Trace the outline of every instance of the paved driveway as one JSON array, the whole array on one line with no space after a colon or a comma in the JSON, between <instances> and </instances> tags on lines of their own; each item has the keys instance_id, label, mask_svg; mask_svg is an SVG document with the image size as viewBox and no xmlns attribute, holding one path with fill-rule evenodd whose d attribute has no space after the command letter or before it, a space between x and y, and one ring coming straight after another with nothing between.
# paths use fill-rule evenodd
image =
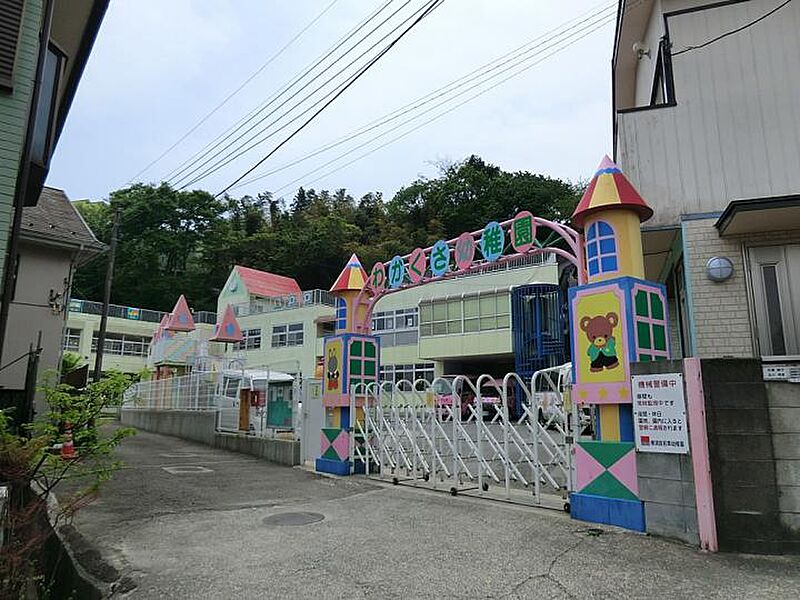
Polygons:
<instances>
[{"instance_id":1,"label":"paved driveway","mask_svg":"<svg viewBox=\"0 0 800 600\"><path fill-rule=\"evenodd\" d=\"M168 437L142 432L125 442L118 455L128 465L107 484L99 500L79 514L75 524L86 543L75 537L83 561L94 573L109 580L121 576L116 595L137 598L231 599L236 598L745 598L796 598L800 587L800 559L704 554L680 544L605 527L600 528L570 520L566 514L407 488L379 485L358 478L332 479Z\"/></svg>"}]
</instances>

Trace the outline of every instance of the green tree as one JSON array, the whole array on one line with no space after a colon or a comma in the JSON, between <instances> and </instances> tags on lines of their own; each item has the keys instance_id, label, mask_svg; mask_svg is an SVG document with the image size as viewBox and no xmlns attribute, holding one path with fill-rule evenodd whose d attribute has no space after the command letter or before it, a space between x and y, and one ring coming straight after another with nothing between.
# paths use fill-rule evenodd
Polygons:
<instances>
[{"instance_id":1,"label":"green tree","mask_svg":"<svg viewBox=\"0 0 800 600\"><path fill-rule=\"evenodd\" d=\"M456 237L462 232L482 228L488 221L509 219L523 209L545 218L566 222L579 199L581 187L558 179L525 172L507 172L472 155L462 162L441 165L438 178L421 178L400 189L387 203L379 192L369 192L357 201L343 189L323 190L301 187L288 203L265 192L252 197L216 199L204 191L177 191L165 184L157 186L139 184L111 193L110 203L75 203L100 239L107 242L116 205L122 210L116 274L112 295L113 302L170 311L178 295L184 293L194 309L215 310L216 299L232 267L237 264L294 277L304 289L327 288L351 253L356 252L367 269L375 262L410 252L415 246L427 247L438 239ZM81 268L75 278L75 295L91 299L101 299L106 257Z\"/></svg>"},{"instance_id":2,"label":"green tree","mask_svg":"<svg viewBox=\"0 0 800 600\"><path fill-rule=\"evenodd\" d=\"M8 411L0 411L0 478L9 488L4 525L5 540L0 550L0 596L6 598L43 597L49 587L42 569L42 549L49 535L48 517L52 526L57 528L70 520L77 511L95 498L102 483L107 480L120 465L113 457L113 451L124 438L135 433L132 429L101 430L102 414L106 409L121 405L122 394L131 382L127 376L117 373L113 374L78 391L64 384L43 387L49 410L44 417L32 424L17 426ZM57 447L73 442L76 454L73 458L63 458ZM49 498L58 490L58 507L48 509Z\"/></svg>"}]
</instances>

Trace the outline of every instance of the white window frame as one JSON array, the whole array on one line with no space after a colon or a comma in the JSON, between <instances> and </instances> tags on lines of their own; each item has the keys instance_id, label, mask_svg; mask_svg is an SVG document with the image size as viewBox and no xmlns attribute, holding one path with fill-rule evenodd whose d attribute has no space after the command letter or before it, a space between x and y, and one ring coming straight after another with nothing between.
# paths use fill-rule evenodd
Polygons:
<instances>
[{"instance_id":1,"label":"white window frame","mask_svg":"<svg viewBox=\"0 0 800 600\"><path fill-rule=\"evenodd\" d=\"M62 347L64 351L76 352L80 352L80 348L82 333L82 329L70 328L66 328L64 334Z\"/></svg>"}]
</instances>

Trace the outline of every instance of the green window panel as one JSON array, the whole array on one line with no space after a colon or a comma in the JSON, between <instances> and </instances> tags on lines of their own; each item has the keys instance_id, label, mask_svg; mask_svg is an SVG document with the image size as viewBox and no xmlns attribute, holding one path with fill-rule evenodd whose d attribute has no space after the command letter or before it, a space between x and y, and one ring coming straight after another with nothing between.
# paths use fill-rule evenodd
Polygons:
<instances>
[{"instance_id":1,"label":"green window panel","mask_svg":"<svg viewBox=\"0 0 800 600\"><path fill-rule=\"evenodd\" d=\"M362 371L362 364L361 360L357 360L351 359L349 364L350 366L350 373L351 377L354 375L361 375Z\"/></svg>"},{"instance_id":2,"label":"green window panel","mask_svg":"<svg viewBox=\"0 0 800 600\"><path fill-rule=\"evenodd\" d=\"M363 374L370 377L374 378L376 373L376 361L365 361L364 363Z\"/></svg>"},{"instance_id":3,"label":"green window panel","mask_svg":"<svg viewBox=\"0 0 800 600\"><path fill-rule=\"evenodd\" d=\"M635 300L635 312L637 316L649 317L647 293L641 290L636 293Z\"/></svg>"},{"instance_id":4,"label":"green window panel","mask_svg":"<svg viewBox=\"0 0 800 600\"><path fill-rule=\"evenodd\" d=\"M664 306L662 301L659 295L651 292L650 297L650 302L651 306L650 317L654 320L664 320Z\"/></svg>"},{"instance_id":5,"label":"green window panel","mask_svg":"<svg viewBox=\"0 0 800 600\"><path fill-rule=\"evenodd\" d=\"M376 344L372 342L364 342L364 356L368 358L376 358Z\"/></svg>"},{"instance_id":6,"label":"green window panel","mask_svg":"<svg viewBox=\"0 0 800 600\"><path fill-rule=\"evenodd\" d=\"M356 341L352 341L350 348L350 355L354 357L362 357L362 341L358 340L354 340Z\"/></svg>"},{"instance_id":7,"label":"green window panel","mask_svg":"<svg viewBox=\"0 0 800 600\"><path fill-rule=\"evenodd\" d=\"M653 336L654 348L655 350L666 351L667 349L666 333L664 325L653 325Z\"/></svg>"},{"instance_id":8,"label":"green window panel","mask_svg":"<svg viewBox=\"0 0 800 600\"><path fill-rule=\"evenodd\" d=\"M650 331L650 327L648 323L640 321L637 321L636 325L637 327L638 349L645 349L649 350L652 349Z\"/></svg>"}]
</instances>

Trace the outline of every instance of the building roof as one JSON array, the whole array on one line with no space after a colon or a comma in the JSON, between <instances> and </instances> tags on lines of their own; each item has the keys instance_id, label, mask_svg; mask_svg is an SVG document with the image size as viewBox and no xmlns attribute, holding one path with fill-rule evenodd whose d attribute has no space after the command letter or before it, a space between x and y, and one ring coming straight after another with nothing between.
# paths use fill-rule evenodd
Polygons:
<instances>
[{"instance_id":1,"label":"building roof","mask_svg":"<svg viewBox=\"0 0 800 600\"><path fill-rule=\"evenodd\" d=\"M64 191L49 187L44 187L40 195L38 204L34 206L24 207L22 211L21 234L22 238L52 245L62 246L66 245L76 248L82 248L91 253L102 252L106 246L100 242L67 197Z\"/></svg>"},{"instance_id":2,"label":"building roof","mask_svg":"<svg viewBox=\"0 0 800 600\"><path fill-rule=\"evenodd\" d=\"M209 341L223 342L227 343L232 342L241 342L243 339L243 335L235 315L232 304L228 304L225 310L222 318L215 326L214 332Z\"/></svg>"},{"instance_id":3,"label":"building roof","mask_svg":"<svg viewBox=\"0 0 800 600\"><path fill-rule=\"evenodd\" d=\"M364 286L367 279L367 275L360 262L356 254L352 254L348 262L338 277L329 291L332 292L355 291L360 291Z\"/></svg>"},{"instance_id":4,"label":"building roof","mask_svg":"<svg viewBox=\"0 0 800 600\"><path fill-rule=\"evenodd\" d=\"M300 294L303 292L295 279L238 265L234 266L238 272L240 277L248 292L250 294L262 297L273 297Z\"/></svg>"},{"instance_id":5,"label":"building roof","mask_svg":"<svg viewBox=\"0 0 800 600\"><path fill-rule=\"evenodd\" d=\"M586 218L596 212L613 208L622 208L631 210L637 213L641 221L645 221L653 215L653 211L640 195L620 169L609 157L605 155L572 216L572 221L581 228Z\"/></svg>"},{"instance_id":6,"label":"building roof","mask_svg":"<svg viewBox=\"0 0 800 600\"><path fill-rule=\"evenodd\" d=\"M194 321L186 300L185 296L181 295L177 301L175 306L167 319L164 329L168 331L176 331L189 332L195 329Z\"/></svg>"}]
</instances>

